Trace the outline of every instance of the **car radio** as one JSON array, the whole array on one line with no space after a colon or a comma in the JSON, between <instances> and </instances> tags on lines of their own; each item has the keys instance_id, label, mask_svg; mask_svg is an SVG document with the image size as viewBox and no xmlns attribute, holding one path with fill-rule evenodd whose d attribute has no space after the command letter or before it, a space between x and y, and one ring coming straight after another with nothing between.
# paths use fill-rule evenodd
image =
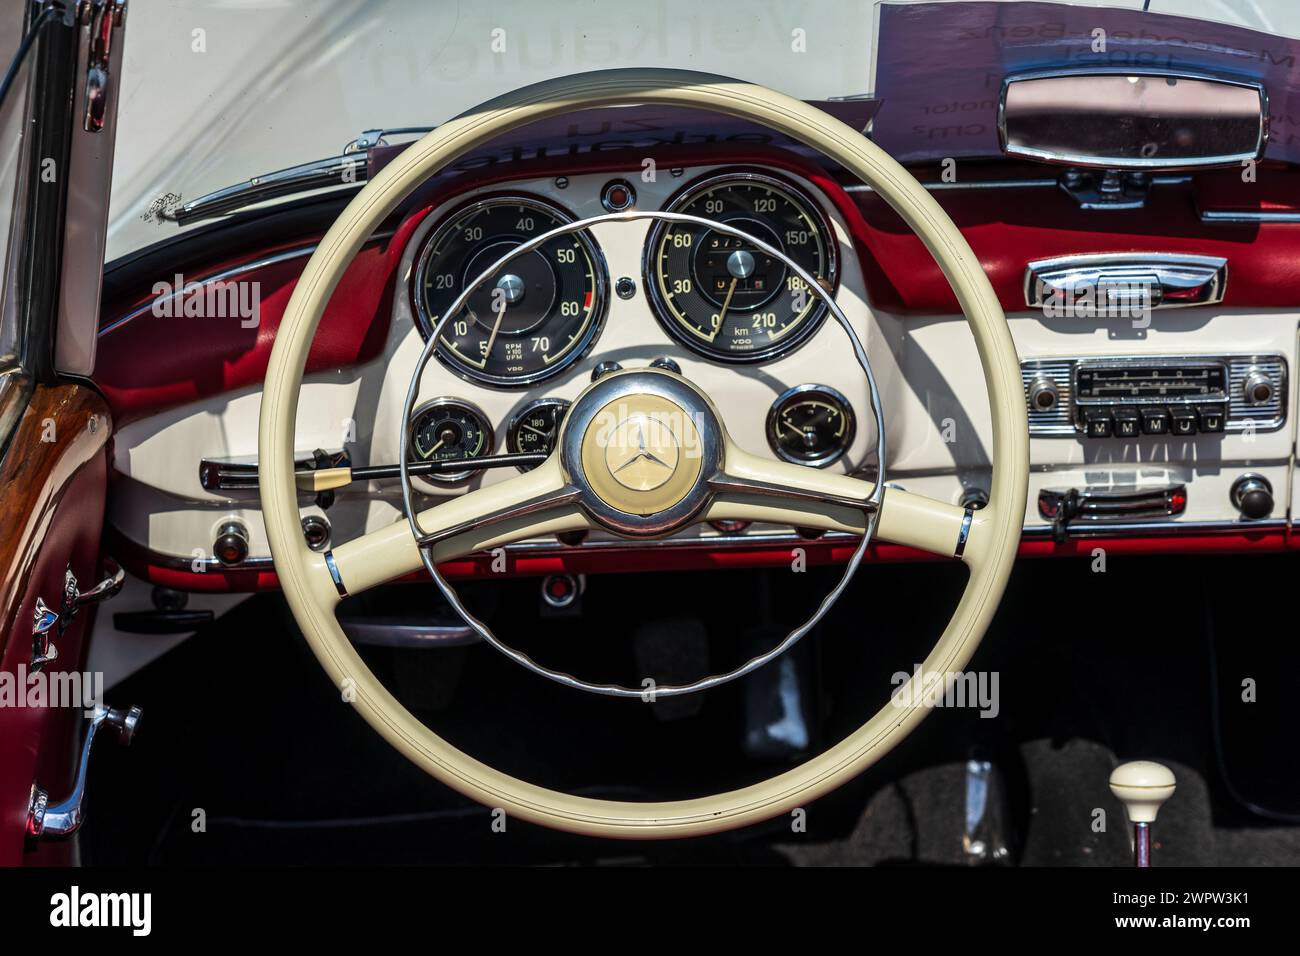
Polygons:
<instances>
[{"instance_id":1,"label":"car radio","mask_svg":"<svg viewBox=\"0 0 1300 956\"><path fill-rule=\"evenodd\" d=\"M1184 357L1079 358L1023 361L1022 374L1028 410L1031 435L1134 439L1144 436L1187 436L1233 432L1273 431L1285 423L1286 361L1280 354Z\"/></svg>"}]
</instances>

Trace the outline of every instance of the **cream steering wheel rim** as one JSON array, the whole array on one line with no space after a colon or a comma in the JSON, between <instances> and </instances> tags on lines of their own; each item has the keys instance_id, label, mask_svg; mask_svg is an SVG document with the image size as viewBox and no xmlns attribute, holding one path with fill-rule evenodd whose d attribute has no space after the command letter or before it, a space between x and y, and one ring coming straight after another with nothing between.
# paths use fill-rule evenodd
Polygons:
<instances>
[{"instance_id":1,"label":"cream steering wheel rim","mask_svg":"<svg viewBox=\"0 0 1300 956\"><path fill-rule=\"evenodd\" d=\"M961 531L970 578L955 613L921 668L927 674L963 671L996 610L1013 564L1023 521L1028 479L1028 433L1018 358L998 300L972 251L951 220L909 173L861 134L805 103L768 89L697 72L628 68L563 77L510 92L436 129L402 152L361 190L323 237L302 273L282 319L266 374L259 428L259 483L263 513L278 578L296 620L329 678L376 732L416 765L469 798L535 824L593 836L629 838L679 838L733 829L800 808L858 775L901 741L928 712L923 693L904 704L890 702L848 737L797 767L748 787L690 800L639 803L601 800L553 791L515 778L464 754L420 722L371 674L342 631L334 612L347 580L354 592L419 566L418 550L404 520L329 558L307 549L301 533L293 450L297 403L306 360L321 315L344 271L373 231L420 183L453 160L513 127L580 109L638 103L704 108L768 126L810 145L874 188L926 244L947 277L972 330L987 386L994 438L990 504L968 517ZM880 537L951 553L954 515L931 500L887 492L880 520ZM480 530L466 527L438 557L481 549L508 538L511 527ZM492 485L428 511L451 523L490 500ZM788 524L789 513L779 507L730 502L735 512ZM505 484L543 487L559 468L554 457L546 464ZM730 448L737 470L762 477L769 463ZM817 526L854 530L843 510L827 506ZM571 527L574 515L528 523L532 533ZM843 476L826 476L819 480L832 490L867 484ZM709 515L727 517L729 503L723 500Z\"/></svg>"}]
</instances>

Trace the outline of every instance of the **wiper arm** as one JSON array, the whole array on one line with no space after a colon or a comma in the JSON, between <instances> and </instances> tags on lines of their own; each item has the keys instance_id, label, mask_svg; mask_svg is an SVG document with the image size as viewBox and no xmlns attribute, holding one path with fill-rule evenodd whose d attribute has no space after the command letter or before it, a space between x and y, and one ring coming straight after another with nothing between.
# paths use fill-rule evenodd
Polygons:
<instances>
[{"instance_id":1,"label":"wiper arm","mask_svg":"<svg viewBox=\"0 0 1300 956\"><path fill-rule=\"evenodd\" d=\"M226 215L275 198L326 188L362 183L368 179L368 165L365 153L374 146L385 145L386 136L423 134L432 128L400 128L367 130L344 148L343 154L261 175L240 183L206 194L172 209L161 211L160 218L185 226L194 222Z\"/></svg>"}]
</instances>

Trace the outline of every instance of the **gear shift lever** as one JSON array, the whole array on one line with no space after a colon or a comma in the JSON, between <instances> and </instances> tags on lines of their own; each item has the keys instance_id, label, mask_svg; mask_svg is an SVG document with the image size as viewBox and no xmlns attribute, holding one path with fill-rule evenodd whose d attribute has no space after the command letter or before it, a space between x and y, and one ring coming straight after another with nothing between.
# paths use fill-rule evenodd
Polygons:
<instances>
[{"instance_id":1,"label":"gear shift lever","mask_svg":"<svg viewBox=\"0 0 1300 956\"><path fill-rule=\"evenodd\" d=\"M1109 781L1111 792L1125 805L1129 818L1134 825L1135 866L1150 867L1150 824L1155 821L1160 807L1175 792L1176 780L1171 770L1161 764L1149 761L1135 761L1122 764L1112 772Z\"/></svg>"}]
</instances>

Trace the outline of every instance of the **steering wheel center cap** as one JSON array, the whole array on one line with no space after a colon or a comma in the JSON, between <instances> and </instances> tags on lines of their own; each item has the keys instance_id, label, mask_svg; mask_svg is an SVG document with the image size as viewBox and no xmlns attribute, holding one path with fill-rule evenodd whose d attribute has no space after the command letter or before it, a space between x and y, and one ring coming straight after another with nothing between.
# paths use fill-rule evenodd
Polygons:
<instances>
[{"instance_id":1,"label":"steering wheel center cap","mask_svg":"<svg viewBox=\"0 0 1300 956\"><path fill-rule=\"evenodd\" d=\"M682 502L698 483L703 469L703 443L698 426L686 409L660 394L634 392L613 398L594 413L582 437L582 467L592 491L608 506L629 515L649 515L663 512Z\"/></svg>"}]
</instances>

